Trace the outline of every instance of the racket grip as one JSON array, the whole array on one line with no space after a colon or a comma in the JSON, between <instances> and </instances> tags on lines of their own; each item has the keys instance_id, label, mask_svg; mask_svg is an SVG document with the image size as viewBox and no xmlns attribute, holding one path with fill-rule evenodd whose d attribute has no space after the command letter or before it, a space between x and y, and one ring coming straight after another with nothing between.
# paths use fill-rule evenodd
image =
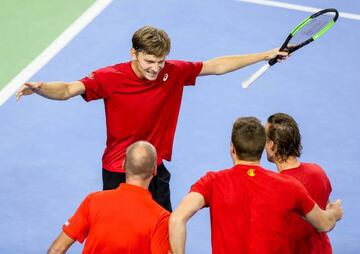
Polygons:
<instances>
[{"instance_id":1,"label":"racket grip","mask_svg":"<svg viewBox=\"0 0 360 254\"><path fill-rule=\"evenodd\" d=\"M247 88L258 78L265 72L266 72L269 67L270 67L269 63L266 63L266 64L262 66L262 67L246 80L242 82L242 88L246 89Z\"/></svg>"}]
</instances>

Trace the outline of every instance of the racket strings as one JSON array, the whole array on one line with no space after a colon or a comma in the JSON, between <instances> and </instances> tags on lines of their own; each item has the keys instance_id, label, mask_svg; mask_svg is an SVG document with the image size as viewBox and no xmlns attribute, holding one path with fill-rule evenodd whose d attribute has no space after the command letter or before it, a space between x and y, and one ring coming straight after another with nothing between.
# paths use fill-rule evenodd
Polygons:
<instances>
[{"instance_id":1,"label":"racket strings","mask_svg":"<svg viewBox=\"0 0 360 254\"><path fill-rule=\"evenodd\" d=\"M327 24L333 20L334 16L335 15L321 15L317 17L313 19L312 19L297 32L291 39L288 43L289 46L296 46L309 39L322 30Z\"/></svg>"}]
</instances>

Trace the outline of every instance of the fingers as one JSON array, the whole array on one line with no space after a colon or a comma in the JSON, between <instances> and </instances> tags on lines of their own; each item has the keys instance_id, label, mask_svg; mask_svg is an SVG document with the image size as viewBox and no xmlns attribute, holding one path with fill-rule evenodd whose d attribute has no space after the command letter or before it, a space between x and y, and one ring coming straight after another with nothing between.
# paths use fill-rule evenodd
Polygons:
<instances>
[{"instance_id":1,"label":"fingers","mask_svg":"<svg viewBox=\"0 0 360 254\"><path fill-rule=\"evenodd\" d=\"M342 202L340 199L337 199L335 202L331 203L330 202L327 206L327 209L331 209L333 211L337 221L341 219L343 217L343 213Z\"/></svg>"},{"instance_id":2,"label":"fingers","mask_svg":"<svg viewBox=\"0 0 360 254\"><path fill-rule=\"evenodd\" d=\"M20 87L16 93L16 99L18 102L20 98L24 95L30 95L40 90L42 86L43 82L25 82L21 88Z\"/></svg>"},{"instance_id":3,"label":"fingers","mask_svg":"<svg viewBox=\"0 0 360 254\"><path fill-rule=\"evenodd\" d=\"M16 101L20 101L19 100L23 94L21 91L18 91L16 94Z\"/></svg>"},{"instance_id":4,"label":"fingers","mask_svg":"<svg viewBox=\"0 0 360 254\"><path fill-rule=\"evenodd\" d=\"M20 87L16 93L16 101L20 101L19 100L21 97L22 96L24 95L24 91L28 89L28 87L24 84L21 88Z\"/></svg>"}]
</instances>

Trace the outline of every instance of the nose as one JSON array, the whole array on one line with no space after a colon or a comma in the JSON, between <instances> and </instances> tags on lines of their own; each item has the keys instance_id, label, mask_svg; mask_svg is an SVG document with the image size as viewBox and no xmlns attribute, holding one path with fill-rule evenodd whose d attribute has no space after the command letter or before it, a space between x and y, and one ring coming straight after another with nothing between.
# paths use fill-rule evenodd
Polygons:
<instances>
[{"instance_id":1,"label":"nose","mask_svg":"<svg viewBox=\"0 0 360 254\"><path fill-rule=\"evenodd\" d=\"M154 73L158 73L159 72L161 68L160 64L157 63L153 64L152 69L152 70Z\"/></svg>"}]
</instances>

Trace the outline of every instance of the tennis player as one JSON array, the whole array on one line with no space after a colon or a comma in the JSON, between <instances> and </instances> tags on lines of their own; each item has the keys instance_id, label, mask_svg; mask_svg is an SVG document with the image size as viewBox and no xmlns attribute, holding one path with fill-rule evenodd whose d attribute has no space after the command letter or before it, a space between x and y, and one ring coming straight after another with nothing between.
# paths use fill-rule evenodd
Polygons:
<instances>
[{"instance_id":1,"label":"tennis player","mask_svg":"<svg viewBox=\"0 0 360 254\"><path fill-rule=\"evenodd\" d=\"M186 223L198 210L204 207L210 207L211 225L212 253L217 254L239 253L256 254L272 254L276 253L291 254L291 243L288 236L288 228L290 216L294 211L302 216L319 231L330 231L335 225L337 220L341 218L343 213L340 199L329 205L324 212L311 198L302 184L292 177L263 169L259 164L266 140L265 130L258 119L251 117L237 118L233 126L230 151L234 167L216 172L209 172L192 186L190 193L186 195L170 217L170 243L173 254L185 253L186 229Z\"/></svg>"},{"instance_id":2,"label":"tennis player","mask_svg":"<svg viewBox=\"0 0 360 254\"><path fill-rule=\"evenodd\" d=\"M225 56L202 62L191 62L165 59L170 51L170 39L165 31L147 25L134 33L132 40L131 61L110 66L94 71L79 81L69 82L27 82L18 91L16 95L17 99L24 95L36 93L46 98L57 100L66 100L79 94L87 101L103 99L105 104L107 135L106 147L102 158L103 190L117 188L120 183L125 181L125 175L121 163L124 158L126 147L138 140L147 140L156 147L158 155L158 175L154 177L149 188L155 200L166 209L171 211L170 192L169 188L170 174L163 164L163 160L171 161L173 143L184 86L194 85L197 77L207 75L219 75L234 71L263 60L268 60L278 55L286 57L287 53L275 49L260 53L244 55Z\"/></svg>"},{"instance_id":3,"label":"tennis player","mask_svg":"<svg viewBox=\"0 0 360 254\"><path fill-rule=\"evenodd\" d=\"M83 242L86 238L83 254L112 254L117 253L168 254L170 248L168 236L168 228L169 212L156 203L152 198L150 193L147 189L152 178L156 173L157 168L156 161L156 150L150 143L143 141L139 141L129 146L127 150L124 164L124 168L126 173L126 183L121 183L119 187L115 190L102 191L90 194L82 203L74 215L63 225L63 230L54 242L49 249L48 254L66 253L69 247L76 241Z\"/></svg>"},{"instance_id":4,"label":"tennis player","mask_svg":"<svg viewBox=\"0 0 360 254\"><path fill-rule=\"evenodd\" d=\"M268 160L276 164L278 171L282 174L289 175L295 178L301 182L307 190L311 196L321 209L325 209L329 201L330 194L332 190L330 181L324 170L318 164L300 162L298 159L300 157L302 148L301 141L301 135L296 121L289 115L282 113L278 113L270 116L265 127L267 139L266 144L266 151ZM293 214L288 227L291 231L292 245L293 248L292 253L297 254L331 254L332 250L329 238L325 232L318 232L301 218L298 214Z\"/></svg>"}]
</instances>

